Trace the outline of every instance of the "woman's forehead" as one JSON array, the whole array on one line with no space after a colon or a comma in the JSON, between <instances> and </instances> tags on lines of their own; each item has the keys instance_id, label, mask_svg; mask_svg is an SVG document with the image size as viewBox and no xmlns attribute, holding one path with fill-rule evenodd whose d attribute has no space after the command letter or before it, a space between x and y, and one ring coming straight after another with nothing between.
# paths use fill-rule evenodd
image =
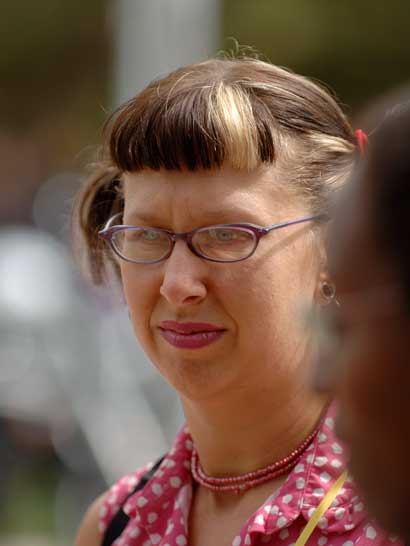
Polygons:
<instances>
[{"instance_id":1,"label":"woman's forehead","mask_svg":"<svg viewBox=\"0 0 410 546\"><path fill-rule=\"evenodd\" d=\"M245 171L238 171L228 168L222 168L217 170L193 172L143 171L136 173L124 173L124 192L126 213L145 214L152 212L166 211L170 209L178 209L181 213L185 210L195 209L202 212L217 215L222 212L247 212L254 211L258 213L269 211L285 210L296 206L296 197L291 197L284 184L277 180L277 176L273 168L249 172Z\"/></svg>"}]
</instances>

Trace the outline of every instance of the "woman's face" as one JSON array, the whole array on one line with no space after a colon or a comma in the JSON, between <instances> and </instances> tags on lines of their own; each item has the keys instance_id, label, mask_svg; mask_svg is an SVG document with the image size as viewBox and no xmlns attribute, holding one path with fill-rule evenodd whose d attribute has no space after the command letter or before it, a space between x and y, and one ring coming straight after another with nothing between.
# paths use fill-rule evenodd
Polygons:
<instances>
[{"instance_id":1,"label":"woman's face","mask_svg":"<svg viewBox=\"0 0 410 546\"><path fill-rule=\"evenodd\" d=\"M409 506L410 480L406 479L410 441L409 427L410 411L409 320L403 311L399 284L390 259L377 246L370 207L371 187L367 188L364 180L358 180L349 189L340 205L330 236L329 268L337 287L337 297L341 305L328 310L332 318L330 324L334 344L329 344L328 350L319 357L315 380L317 390L335 393L341 403L337 427L338 434L348 443L350 451L350 468L365 496L370 510L389 529L409 532Z\"/></svg>"},{"instance_id":2,"label":"woman's face","mask_svg":"<svg viewBox=\"0 0 410 546\"><path fill-rule=\"evenodd\" d=\"M148 265L120 262L123 287L131 318L138 340L160 372L183 396L193 399L207 398L234 387L237 393L255 387L261 392L265 389L278 393L278 404L292 387L299 388L305 380L305 374L300 372L305 363L308 340L299 323L300 301L312 301L318 281L318 261L315 257L311 222L274 231L262 238L254 255L244 261L235 263L214 263L200 258L191 252L184 241L177 241L170 257L162 262ZM124 174L125 224L165 228L174 232L187 232L201 227L224 223L250 223L265 226L310 215L307 208L276 188L275 168L265 168L255 172L239 172L224 166L220 170L196 172L145 171ZM185 335L194 342L184 343ZM198 332L211 330L205 335Z\"/></svg>"}]
</instances>

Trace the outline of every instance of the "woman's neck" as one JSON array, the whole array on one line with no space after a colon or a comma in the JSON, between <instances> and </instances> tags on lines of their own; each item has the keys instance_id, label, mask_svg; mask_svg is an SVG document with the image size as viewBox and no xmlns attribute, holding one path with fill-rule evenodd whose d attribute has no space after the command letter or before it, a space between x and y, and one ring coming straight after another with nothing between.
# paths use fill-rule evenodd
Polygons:
<instances>
[{"instance_id":1,"label":"woman's neck","mask_svg":"<svg viewBox=\"0 0 410 546\"><path fill-rule=\"evenodd\" d=\"M203 401L182 400L189 430L193 438L202 466L207 474L213 476L230 476L243 474L267 466L288 455L303 442L316 426L326 405L327 401L303 389L292 397L279 397L274 399L271 392L269 397L260 392L254 394L237 392L229 398Z\"/></svg>"}]
</instances>

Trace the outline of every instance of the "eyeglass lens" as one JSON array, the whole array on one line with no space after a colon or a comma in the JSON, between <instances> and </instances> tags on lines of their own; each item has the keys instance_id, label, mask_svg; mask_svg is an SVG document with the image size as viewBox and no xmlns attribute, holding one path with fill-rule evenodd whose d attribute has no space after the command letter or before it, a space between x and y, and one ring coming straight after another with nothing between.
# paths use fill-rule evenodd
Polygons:
<instances>
[{"instance_id":1,"label":"eyeglass lens","mask_svg":"<svg viewBox=\"0 0 410 546\"><path fill-rule=\"evenodd\" d=\"M257 242L253 231L242 228L213 227L199 230L194 233L191 242L195 250L204 257L219 261L237 261L250 255L253 251ZM125 228L116 232L112 238L112 243L119 254L126 259L137 262L151 262L159 260L167 255L172 245L172 239L170 235L163 231L152 228L136 228Z\"/></svg>"}]
</instances>

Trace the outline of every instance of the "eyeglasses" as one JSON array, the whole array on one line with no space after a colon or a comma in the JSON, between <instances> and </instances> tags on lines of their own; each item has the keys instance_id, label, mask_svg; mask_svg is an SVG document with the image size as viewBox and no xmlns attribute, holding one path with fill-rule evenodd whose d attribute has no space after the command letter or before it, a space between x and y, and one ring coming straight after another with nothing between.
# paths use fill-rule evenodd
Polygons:
<instances>
[{"instance_id":1,"label":"eyeglasses","mask_svg":"<svg viewBox=\"0 0 410 546\"><path fill-rule=\"evenodd\" d=\"M117 223L122 220L122 212L110 218L99 234L106 241L117 256L126 261L139 264L154 264L167 259L171 254L175 243L179 240L184 240L192 253L201 258L214 262L228 263L242 261L253 255L261 238L274 230L315 220L328 220L327 215L322 214L276 224L265 227L245 223L231 224L220 224L199 228L189 232L181 233L174 233L165 229L153 227L124 225Z\"/></svg>"}]
</instances>

